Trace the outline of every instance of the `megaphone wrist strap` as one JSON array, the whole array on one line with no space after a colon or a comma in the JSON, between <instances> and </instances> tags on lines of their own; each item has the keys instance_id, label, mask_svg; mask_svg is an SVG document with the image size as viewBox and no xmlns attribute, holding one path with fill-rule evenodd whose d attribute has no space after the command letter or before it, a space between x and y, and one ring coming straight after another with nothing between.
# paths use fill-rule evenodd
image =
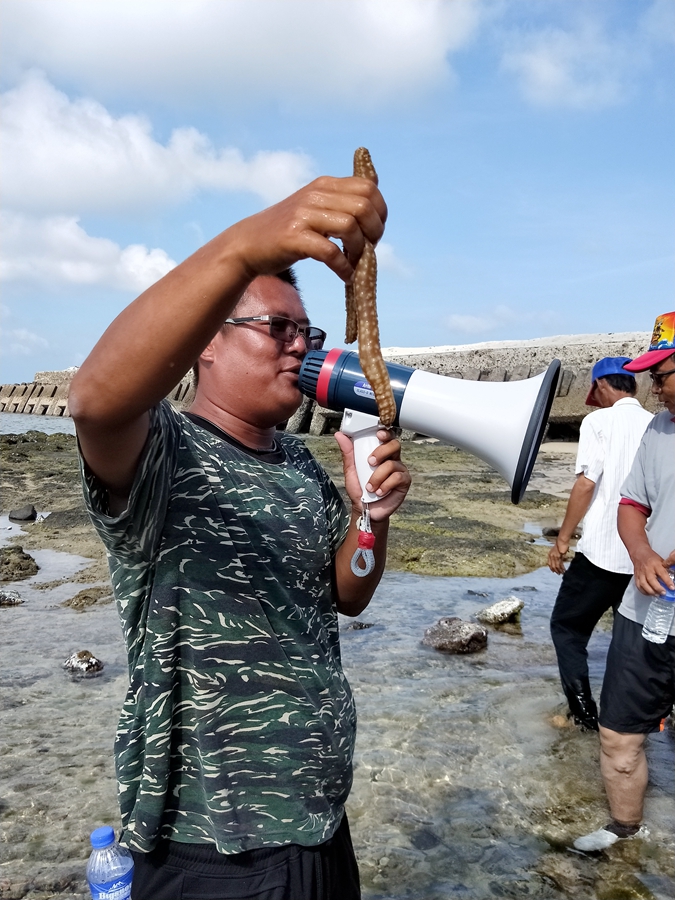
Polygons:
<instances>
[{"instance_id":1,"label":"megaphone wrist strap","mask_svg":"<svg viewBox=\"0 0 675 900\"><path fill-rule=\"evenodd\" d=\"M351 572L358 577L364 577L371 574L375 566L375 560L373 550L375 542L375 536L372 532L368 505L364 501L362 516L357 520L357 525L359 532L357 548L351 560ZM363 559L363 568L359 563Z\"/></svg>"}]
</instances>

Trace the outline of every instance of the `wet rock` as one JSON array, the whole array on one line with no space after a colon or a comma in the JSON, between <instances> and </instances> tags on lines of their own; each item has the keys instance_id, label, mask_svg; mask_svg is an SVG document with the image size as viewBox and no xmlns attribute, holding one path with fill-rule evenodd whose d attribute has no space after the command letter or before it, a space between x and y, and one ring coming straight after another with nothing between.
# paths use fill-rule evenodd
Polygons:
<instances>
[{"instance_id":1,"label":"wet rock","mask_svg":"<svg viewBox=\"0 0 675 900\"><path fill-rule=\"evenodd\" d=\"M34 521L37 517L37 509L31 504L27 504L19 508L9 511L9 517L10 521L23 522L29 522Z\"/></svg>"},{"instance_id":2,"label":"wet rock","mask_svg":"<svg viewBox=\"0 0 675 900\"><path fill-rule=\"evenodd\" d=\"M541 859L537 867L537 871L548 880L566 896L579 896L579 888L588 888L589 886L577 861L561 855L545 854Z\"/></svg>"},{"instance_id":3,"label":"wet rock","mask_svg":"<svg viewBox=\"0 0 675 900\"><path fill-rule=\"evenodd\" d=\"M542 530L542 536L548 538L557 538L560 532L560 527L543 527ZM575 529L572 534L572 539L579 539L581 536L581 532L579 529Z\"/></svg>"},{"instance_id":4,"label":"wet rock","mask_svg":"<svg viewBox=\"0 0 675 900\"><path fill-rule=\"evenodd\" d=\"M113 596L110 587L95 587L85 589L79 592L73 597L65 601L63 601L61 605L80 611L98 603L108 603L113 600Z\"/></svg>"},{"instance_id":5,"label":"wet rock","mask_svg":"<svg viewBox=\"0 0 675 900\"><path fill-rule=\"evenodd\" d=\"M556 714L550 717L549 721L552 727L559 729L566 728L573 728L574 724L573 720L567 716L562 714Z\"/></svg>"},{"instance_id":6,"label":"wet rock","mask_svg":"<svg viewBox=\"0 0 675 900\"><path fill-rule=\"evenodd\" d=\"M638 880L651 894L657 900L665 900L665 898L671 898L675 896L675 879L665 875L655 875L638 872L635 876Z\"/></svg>"},{"instance_id":7,"label":"wet rock","mask_svg":"<svg viewBox=\"0 0 675 900\"><path fill-rule=\"evenodd\" d=\"M488 597L490 593L483 591L477 591L470 589L467 590L467 595L473 596Z\"/></svg>"},{"instance_id":8,"label":"wet rock","mask_svg":"<svg viewBox=\"0 0 675 900\"><path fill-rule=\"evenodd\" d=\"M89 525L91 521L88 513L84 507L51 512L49 516L45 517L44 522L45 527L54 529L74 527L75 526Z\"/></svg>"},{"instance_id":9,"label":"wet rock","mask_svg":"<svg viewBox=\"0 0 675 900\"><path fill-rule=\"evenodd\" d=\"M479 621L493 625L502 624L508 622L518 622L521 610L525 605L523 601L513 595L509 596L477 612L475 616Z\"/></svg>"},{"instance_id":10,"label":"wet rock","mask_svg":"<svg viewBox=\"0 0 675 900\"><path fill-rule=\"evenodd\" d=\"M22 547L18 546L0 548L0 582L12 582L28 578L34 575L38 572L39 568L34 559L28 554L24 552Z\"/></svg>"},{"instance_id":11,"label":"wet rock","mask_svg":"<svg viewBox=\"0 0 675 900\"><path fill-rule=\"evenodd\" d=\"M103 663L87 650L83 650L75 653L65 660L63 667L72 674L81 675L95 675L101 672L104 667Z\"/></svg>"},{"instance_id":12,"label":"wet rock","mask_svg":"<svg viewBox=\"0 0 675 900\"><path fill-rule=\"evenodd\" d=\"M371 623L356 621L346 626L346 630L362 630L367 629L373 627L375 623Z\"/></svg>"},{"instance_id":13,"label":"wet rock","mask_svg":"<svg viewBox=\"0 0 675 900\"><path fill-rule=\"evenodd\" d=\"M443 617L433 626L425 631L422 643L442 651L461 654L473 653L485 649L488 637L487 630L480 625L463 621L457 617Z\"/></svg>"},{"instance_id":14,"label":"wet rock","mask_svg":"<svg viewBox=\"0 0 675 900\"><path fill-rule=\"evenodd\" d=\"M418 850L425 851L433 849L444 842L428 829L422 829L415 832L410 836L410 843Z\"/></svg>"},{"instance_id":15,"label":"wet rock","mask_svg":"<svg viewBox=\"0 0 675 900\"><path fill-rule=\"evenodd\" d=\"M9 590L0 589L0 607L5 607L21 605L25 602L21 597L18 592Z\"/></svg>"}]
</instances>

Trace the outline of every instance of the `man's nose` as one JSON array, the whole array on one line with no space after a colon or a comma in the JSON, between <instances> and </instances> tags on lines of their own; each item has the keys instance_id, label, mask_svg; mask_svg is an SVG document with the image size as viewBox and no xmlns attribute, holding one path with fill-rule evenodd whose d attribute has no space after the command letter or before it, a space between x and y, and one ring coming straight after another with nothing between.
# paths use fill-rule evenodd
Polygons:
<instances>
[{"instance_id":1,"label":"man's nose","mask_svg":"<svg viewBox=\"0 0 675 900\"><path fill-rule=\"evenodd\" d=\"M307 349L306 340L304 334L298 331L294 339L286 345L289 351L294 352L299 352L306 353Z\"/></svg>"}]
</instances>

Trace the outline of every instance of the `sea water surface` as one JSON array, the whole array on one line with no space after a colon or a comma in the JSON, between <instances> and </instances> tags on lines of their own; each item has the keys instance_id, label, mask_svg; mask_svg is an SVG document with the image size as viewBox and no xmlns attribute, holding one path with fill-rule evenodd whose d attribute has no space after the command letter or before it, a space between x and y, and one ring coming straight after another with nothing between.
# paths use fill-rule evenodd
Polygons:
<instances>
[{"instance_id":1,"label":"sea water surface","mask_svg":"<svg viewBox=\"0 0 675 900\"><path fill-rule=\"evenodd\" d=\"M651 778L645 815L652 835L648 842L627 842L596 859L570 851L573 838L605 823L607 814L599 773L597 736L554 726L551 717L565 711L547 626L559 580L544 568L518 579L436 578L388 572L369 607L356 621L341 617L343 662L356 697L359 718L354 786L347 808L363 880L364 900L432 900L459 896L479 900L496 897L672 897L675 740L671 729L649 739ZM114 604L98 604L80 613L60 604L85 586L66 583L44 587L51 562L46 556L36 577L13 585L27 601L21 606L0 609L3 669L0 711L0 778L4 786L1 822L5 837L0 854L0 878L14 884L29 876L63 889L31 896L83 897L88 832L102 823L119 827L112 760L113 733L127 683L125 655ZM487 650L471 656L448 655L420 644L425 629L447 614L469 620L478 609L512 593L525 601L520 632L490 631ZM97 678L72 678L61 667L70 652L87 649L106 663L103 673ZM598 688L610 634L600 630L589 646L592 681ZM84 565L83 559L62 554L57 574L66 578Z\"/></svg>"},{"instance_id":2,"label":"sea water surface","mask_svg":"<svg viewBox=\"0 0 675 900\"><path fill-rule=\"evenodd\" d=\"M41 431L48 434L59 433L75 434L75 429L73 419L69 417L49 416L42 416L14 413L0 413L0 434L18 434L33 430Z\"/></svg>"},{"instance_id":3,"label":"sea water surface","mask_svg":"<svg viewBox=\"0 0 675 900\"><path fill-rule=\"evenodd\" d=\"M347 807L362 876L364 900L437 900L456 897L480 900L497 897L605 899L675 897L675 732L670 728L647 739L650 776L645 817L651 836L645 841L624 842L595 858L572 851L572 839L607 822L607 807L599 771L597 736L564 726L565 708L549 633L550 614L560 581L549 570L542 569L518 578L437 578L387 572L368 609L356 620L340 618L343 663L355 694L359 719L353 788ZM89 832L103 823L119 827L112 750L115 728L127 684L126 655L114 603L100 603L79 612L61 604L88 585L68 581L88 563L84 558L51 550L34 553L41 570L33 578L3 587L18 590L26 603L0 609L0 833L0 895L45 898L88 897L84 876ZM519 629L489 629L488 649L470 657L441 653L421 644L424 631L444 615L471 619L479 609L513 593L525 602ZM72 420L0 413L0 430L7 434L36 428L72 431ZM86 648L106 664L101 676L77 679L63 671L64 658ZM591 681L598 694L610 635L607 627L596 631L589 646ZM0 524L0 543L16 533L4 519Z\"/></svg>"}]
</instances>

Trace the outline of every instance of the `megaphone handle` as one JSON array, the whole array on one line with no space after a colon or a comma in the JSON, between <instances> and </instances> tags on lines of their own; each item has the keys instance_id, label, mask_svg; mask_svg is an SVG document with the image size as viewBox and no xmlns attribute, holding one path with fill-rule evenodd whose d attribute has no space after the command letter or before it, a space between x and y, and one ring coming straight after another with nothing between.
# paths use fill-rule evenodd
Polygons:
<instances>
[{"instance_id":1,"label":"megaphone handle","mask_svg":"<svg viewBox=\"0 0 675 900\"><path fill-rule=\"evenodd\" d=\"M345 408L340 430L351 438L354 446L354 456L357 473L362 490L362 503L373 503L383 498L366 490L366 486L369 482L374 468L367 461L380 442L377 437L377 432L382 428L377 417Z\"/></svg>"}]
</instances>

